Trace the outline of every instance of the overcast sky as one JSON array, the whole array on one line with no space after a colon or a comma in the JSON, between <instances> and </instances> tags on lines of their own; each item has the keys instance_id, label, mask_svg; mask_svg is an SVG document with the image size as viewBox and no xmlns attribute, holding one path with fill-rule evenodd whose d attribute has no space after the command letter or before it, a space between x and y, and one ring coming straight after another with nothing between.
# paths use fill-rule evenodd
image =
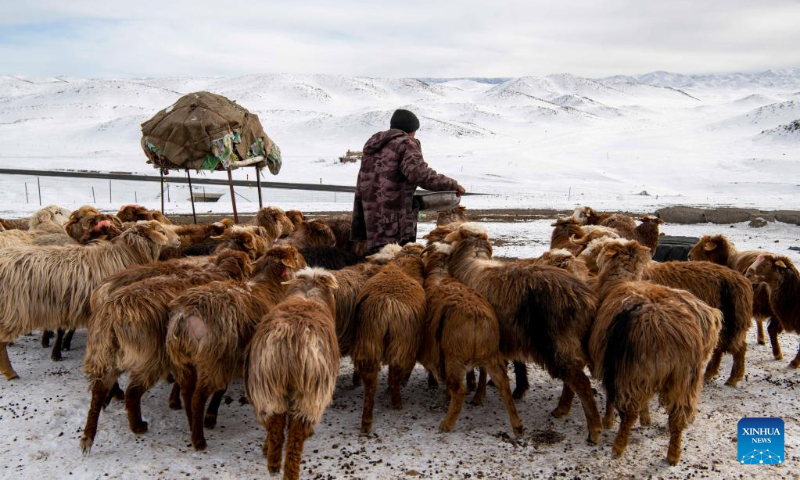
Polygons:
<instances>
[{"instance_id":1,"label":"overcast sky","mask_svg":"<svg viewBox=\"0 0 800 480\"><path fill-rule=\"evenodd\" d=\"M0 3L0 73L34 76L129 77L158 76L229 76L253 73L325 73L392 77L517 76L566 72L591 77L665 70L683 73L747 72L800 67L800 0L659 0L475 2L466 0L422 1L318 1L286 0L278 2L140 0L136 1L4 0Z\"/></svg>"}]
</instances>

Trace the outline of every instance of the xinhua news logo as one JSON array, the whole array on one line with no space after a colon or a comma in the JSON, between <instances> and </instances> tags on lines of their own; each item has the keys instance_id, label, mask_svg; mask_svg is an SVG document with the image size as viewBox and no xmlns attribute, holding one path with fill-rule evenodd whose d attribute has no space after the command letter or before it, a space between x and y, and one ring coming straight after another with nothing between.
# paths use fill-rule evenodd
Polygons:
<instances>
[{"instance_id":1,"label":"xinhua news logo","mask_svg":"<svg viewBox=\"0 0 800 480\"><path fill-rule=\"evenodd\" d=\"M784 461L784 421L779 418L742 418L738 423L737 429L738 439L738 461L743 465L781 465Z\"/></svg>"}]
</instances>

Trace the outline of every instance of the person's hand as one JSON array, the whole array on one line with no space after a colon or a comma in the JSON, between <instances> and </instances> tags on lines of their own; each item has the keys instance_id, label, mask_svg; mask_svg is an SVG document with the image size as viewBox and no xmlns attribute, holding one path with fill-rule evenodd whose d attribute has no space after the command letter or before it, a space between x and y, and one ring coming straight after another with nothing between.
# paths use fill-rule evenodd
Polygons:
<instances>
[{"instance_id":1,"label":"person's hand","mask_svg":"<svg viewBox=\"0 0 800 480\"><path fill-rule=\"evenodd\" d=\"M459 197L466 193L466 191L463 186L459 185L458 184L456 191L457 196L459 196Z\"/></svg>"}]
</instances>

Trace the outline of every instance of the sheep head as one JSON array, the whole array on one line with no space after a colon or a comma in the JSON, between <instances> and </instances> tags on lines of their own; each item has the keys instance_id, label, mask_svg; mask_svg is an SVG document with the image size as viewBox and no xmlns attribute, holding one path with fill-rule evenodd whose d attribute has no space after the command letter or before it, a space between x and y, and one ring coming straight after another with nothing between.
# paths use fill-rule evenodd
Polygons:
<instances>
[{"instance_id":1,"label":"sheep head","mask_svg":"<svg viewBox=\"0 0 800 480\"><path fill-rule=\"evenodd\" d=\"M658 225L663 225L664 221L660 218L656 216L652 215L646 215L639 218L639 221L643 223L643 224L648 223L652 223Z\"/></svg>"},{"instance_id":2,"label":"sheep head","mask_svg":"<svg viewBox=\"0 0 800 480\"><path fill-rule=\"evenodd\" d=\"M651 252L650 248L643 246L634 240L616 240L618 241L609 242L604 245L597 259L597 264L600 271L600 276L608 279L612 278L626 280L637 280L641 279L644 268L650 261L651 257Z\"/></svg>"},{"instance_id":3,"label":"sheep head","mask_svg":"<svg viewBox=\"0 0 800 480\"><path fill-rule=\"evenodd\" d=\"M488 233L479 223L467 222L459 226L458 230L446 236L444 240L447 243L453 244L453 251L460 249L469 248L475 251L475 257L491 258L492 254L492 247L488 237Z\"/></svg>"},{"instance_id":4,"label":"sheep head","mask_svg":"<svg viewBox=\"0 0 800 480\"><path fill-rule=\"evenodd\" d=\"M435 243L439 243L444 242L446 237L453 232L458 228L457 224L449 223L451 224L437 226L434 230L422 237L427 241L428 245Z\"/></svg>"},{"instance_id":5,"label":"sheep head","mask_svg":"<svg viewBox=\"0 0 800 480\"><path fill-rule=\"evenodd\" d=\"M247 253L252 260L264 255L269 247L268 238L263 227L251 226L241 226L233 225L222 235L210 237L213 239L220 239L224 238L228 241L223 244L225 249L240 251Z\"/></svg>"},{"instance_id":6,"label":"sheep head","mask_svg":"<svg viewBox=\"0 0 800 480\"><path fill-rule=\"evenodd\" d=\"M180 246L180 238L172 229L155 220L146 220L137 222L132 229L136 234L159 246L166 246L176 248Z\"/></svg>"},{"instance_id":7,"label":"sheep head","mask_svg":"<svg viewBox=\"0 0 800 480\"><path fill-rule=\"evenodd\" d=\"M786 257L769 253L765 253L758 256L757 260L747 269L746 276L753 284L764 283L771 288L775 288L784 275L793 270L796 277L797 272L791 261Z\"/></svg>"},{"instance_id":8,"label":"sheep head","mask_svg":"<svg viewBox=\"0 0 800 480\"><path fill-rule=\"evenodd\" d=\"M316 219L306 223L307 240L306 241L308 246L325 247L334 247L336 244L336 238L332 229L320 219Z\"/></svg>"},{"instance_id":9,"label":"sheep head","mask_svg":"<svg viewBox=\"0 0 800 480\"><path fill-rule=\"evenodd\" d=\"M728 239L723 235L704 235L690 251L688 255L688 260L699 261L708 261L719 264L726 265L729 258L732 245Z\"/></svg>"},{"instance_id":10,"label":"sheep head","mask_svg":"<svg viewBox=\"0 0 800 480\"><path fill-rule=\"evenodd\" d=\"M255 220L255 224L266 229L267 233L273 240L289 234L294 230L294 225L289 226L291 223L283 210L277 207L265 207L258 211Z\"/></svg>"},{"instance_id":11,"label":"sheep head","mask_svg":"<svg viewBox=\"0 0 800 480\"><path fill-rule=\"evenodd\" d=\"M109 214L96 214L98 215L84 216L73 229L81 235L76 240L82 244L86 244L94 240L110 240L122 234L123 228L121 221L116 216Z\"/></svg>"},{"instance_id":12,"label":"sheep head","mask_svg":"<svg viewBox=\"0 0 800 480\"><path fill-rule=\"evenodd\" d=\"M253 272L253 267L250 261L248 254L244 252L231 250L226 250L216 257L215 265L222 271L226 273L231 279L238 280L243 280L251 276Z\"/></svg>"},{"instance_id":13,"label":"sheep head","mask_svg":"<svg viewBox=\"0 0 800 480\"><path fill-rule=\"evenodd\" d=\"M311 268L307 267L298 271L293 278L283 283L287 288L287 297L294 296L299 296L320 301L328 307L332 320L334 316L335 304L334 291L338 289L338 282L332 273L320 268Z\"/></svg>"},{"instance_id":14,"label":"sheep head","mask_svg":"<svg viewBox=\"0 0 800 480\"><path fill-rule=\"evenodd\" d=\"M254 273L258 274L275 275L282 280L286 280L293 277L296 270L307 267L305 260L296 248L289 244L282 244L273 247L267 250L266 254L257 261L254 266Z\"/></svg>"},{"instance_id":15,"label":"sheep head","mask_svg":"<svg viewBox=\"0 0 800 480\"><path fill-rule=\"evenodd\" d=\"M385 265L396 257L400 252L402 248L398 244L394 243L383 246L377 253L366 257L369 262L381 265Z\"/></svg>"},{"instance_id":16,"label":"sheep head","mask_svg":"<svg viewBox=\"0 0 800 480\"><path fill-rule=\"evenodd\" d=\"M596 211L592 208L587 206L576 208L574 212L572 217L578 224L583 225L595 225L599 224L603 217Z\"/></svg>"},{"instance_id":17,"label":"sheep head","mask_svg":"<svg viewBox=\"0 0 800 480\"><path fill-rule=\"evenodd\" d=\"M437 216L437 226L440 226L450 224L460 224L468 221L466 213L466 207L460 205L452 209L439 212Z\"/></svg>"},{"instance_id":18,"label":"sheep head","mask_svg":"<svg viewBox=\"0 0 800 480\"><path fill-rule=\"evenodd\" d=\"M287 218L291 221L295 229L298 227L307 220L303 213L298 210L290 210L286 212Z\"/></svg>"}]
</instances>

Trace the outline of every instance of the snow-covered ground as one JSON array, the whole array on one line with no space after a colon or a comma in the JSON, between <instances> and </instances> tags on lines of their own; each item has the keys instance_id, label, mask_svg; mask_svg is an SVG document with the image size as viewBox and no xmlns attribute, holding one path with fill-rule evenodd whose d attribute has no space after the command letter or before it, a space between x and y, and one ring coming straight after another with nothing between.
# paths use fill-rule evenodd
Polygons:
<instances>
[{"instance_id":1,"label":"snow-covered ground","mask_svg":"<svg viewBox=\"0 0 800 480\"><path fill-rule=\"evenodd\" d=\"M540 369L530 368L531 392L517 405L527 433L514 442L505 410L495 390L490 388L483 406L465 405L454 433L437 433L446 408L443 387L436 391L428 390L423 369L418 366L403 393L405 408L400 412L388 408L388 393L381 386L376 404L374 434L365 438L358 434L363 389L351 389L352 363L344 360L334 400L306 446L302 471L303 478L595 478L663 478L796 477L800 451L800 409L794 389L800 385L800 374L786 366L797 350L798 336L785 333L780 337L786 360L774 361L768 347L755 344L755 328L748 337L747 376L736 389L722 385L732 365L728 355L722 363L722 375L704 388L698 416L685 433L682 463L672 468L664 462L668 439L665 411L653 410L653 427L635 427L626 455L620 460L611 460L611 447L616 430L604 432L599 447L588 444L583 412L577 400L567 418L556 420L548 414L556 404L561 387ZM262 478L268 475L261 453L264 432L254 419L251 406L238 404L243 385L238 381L229 388L231 403L222 405L217 428L206 432L209 448L200 454L191 448L184 413L166 408L170 385L160 384L143 398L143 413L150 431L138 437L129 432L123 405L117 401L101 414L99 432L90 456L82 457L78 447L90 396L80 370L86 339L84 330L78 332L62 363L51 363L48 350L40 348L38 335L23 336L8 350L21 379L0 383L0 478L34 478L54 475L72 478ZM773 467L742 466L737 463L736 422L743 417L782 417L786 423L786 464ZM797 263L800 259L797 252L785 250L790 245L800 245L800 228L776 223L757 230L740 224L728 225L665 225L667 234L700 236L705 233L725 232L740 248L763 248L789 255ZM498 244L497 256L534 256L547 248L550 220L520 223L487 223L490 234ZM595 382L597 404L604 405L603 389ZM431 224L420 224L420 236L430 230Z\"/></svg>"},{"instance_id":2,"label":"snow-covered ground","mask_svg":"<svg viewBox=\"0 0 800 480\"><path fill-rule=\"evenodd\" d=\"M496 84L464 79L426 83L418 80L318 75L253 75L231 78L88 79L76 78L27 79L7 76L0 78L0 166L43 169L86 169L154 174L140 149L140 124L184 94L203 89L226 95L259 115L269 135L281 146L285 162L280 176L265 178L291 182L354 185L358 164L340 165L335 159L349 149L358 150L370 135L386 128L394 108L410 108L421 117L420 137L427 160L437 169L458 179L469 191L493 194L472 200L471 207L540 207L565 208L588 203L597 208L648 211L663 205L729 205L768 208L800 208L800 138L791 125L800 118L800 69L746 74L691 76L656 72L635 77L583 78L567 74L515 78ZM108 202L108 182L42 178L43 202L53 199L68 206ZM0 210L27 213L39 205L35 178L0 176ZM135 201L151 206L159 205L157 184L113 182L111 204ZM287 191L271 196L320 210L321 204L348 203L341 198L298 191ZM188 191L175 187L169 211L188 211ZM253 210L255 195L241 191L243 210ZM219 209L229 204L225 187L207 187L223 194ZM250 171L235 173L240 178L254 174ZM30 192L26 202L25 182Z\"/></svg>"}]
</instances>

